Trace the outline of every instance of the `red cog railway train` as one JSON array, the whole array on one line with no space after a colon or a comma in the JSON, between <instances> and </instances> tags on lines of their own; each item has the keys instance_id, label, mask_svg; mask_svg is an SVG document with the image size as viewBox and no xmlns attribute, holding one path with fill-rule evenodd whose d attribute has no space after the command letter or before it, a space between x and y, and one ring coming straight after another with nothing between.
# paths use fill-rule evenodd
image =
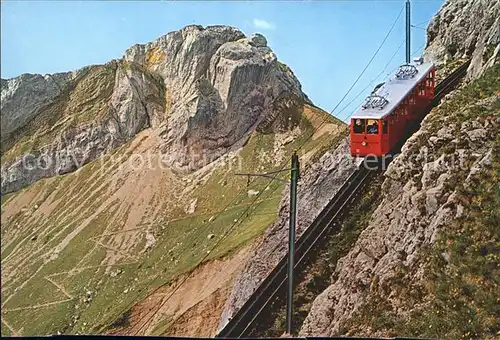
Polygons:
<instances>
[{"instance_id":1,"label":"red cog railway train","mask_svg":"<svg viewBox=\"0 0 500 340\"><path fill-rule=\"evenodd\" d=\"M357 112L352 115L350 126L350 147L351 155L363 157L369 155L382 156L391 152L396 144L403 138L410 124L421 117L434 96L435 82L435 66L431 63L423 63L421 58L410 64L402 65L394 76L388 81L374 90Z\"/></svg>"}]
</instances>

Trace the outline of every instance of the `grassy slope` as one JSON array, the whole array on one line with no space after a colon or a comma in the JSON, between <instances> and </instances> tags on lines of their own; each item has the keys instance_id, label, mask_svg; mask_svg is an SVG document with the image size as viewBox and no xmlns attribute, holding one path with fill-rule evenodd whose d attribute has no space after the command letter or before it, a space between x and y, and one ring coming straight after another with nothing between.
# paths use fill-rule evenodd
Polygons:
<instances>
[{"instance_id":1,"label":"grassy slope","mask_svg":"<svg viewBox=\"0 0 500 340\"><path fill-rule=\"evenodd\" d=\"M57 332L74 333L100 332L107 328L133 305L151 293L154 289L195 268L210 250L207 260L227 256L263 232L276 218L283 186L280 182L274 182L259 198L259 202L251 209L252 215L230 229L234 222L254 199L246 194L249 189L262 191L267 183L265 179L258 178L247 187L247 179L232 175L234 169L229 164L218 168L211 173L207 181L198 185L184 197L176 197L186 185L182 178L167 171L145 172L132 171L124 164L130 155L141 150L142 144L147 142L147 137L139 137L99 160L87 164L77 172L42 180L22 190L2 197L2 319L2 336L11 333L5 323L19 334L28 335L52 334ZM275 169L273 147L275 136L254 133L240 153L243 171L255 172ZM300 126L301 136L285 146L282 165L297 146L325 119L337 124L329 115L315 108L306 107ZM304 148L314 156L345 131L344 127L309 141ZM53 250L75 230L79 230L58 255L54 257ZM148 251L143 252L147 233L154 234L157 243ZM188 216L183 210L192 199L197 199L196 211ZM229 234L217 247L213 248L225 233ZM210 223L211 218L220 212L219 216ZM213 239L208 239L208 234L216 234ZM234 204L223 210L234 199Z\"/></svg>"},{"instance_id":2,"label":"grassy slope","mask_svg":"<svg viewBox=\"0 0 500 340\"><path fill-rule=\"evenodd\" d=\"M399 288L401 297L406 303L400 309L412 311L408 317L402 317L393 310L386 297L375 294L370 295L365 305L345 326L344 331L359 333L368 326L373 332L381 332L390 336L415 336L427 338L477 338L494 337L500 330L498 319L498 297L500 293L500 256L500 236L498 227L500 222L500 135L493 143L493 163L475 177L473 185L466 189L463 184L466 176L466 172L458 173L447 182L452 186L465 209L462 217L445 226L441 232L437 242L422 252L421 258L425 272L425 278L422 284L408 281L409 272L401 267L401 275L391 283ZM451 100L440 106L437 113L433 116L431 129L435 132L443 126L442 118L447 116L447 122L460 123L486 117L500 117L500 100L488 106L477 105L478 101L498 94L500 87L500 65L496 65L486 72L484 76L457 92ZM454 153L453 145L444 145L437 153ZM417 307L424 302L424 308ZM445 261L445 253L449 259Z\"/></svg>"}]
</instances>

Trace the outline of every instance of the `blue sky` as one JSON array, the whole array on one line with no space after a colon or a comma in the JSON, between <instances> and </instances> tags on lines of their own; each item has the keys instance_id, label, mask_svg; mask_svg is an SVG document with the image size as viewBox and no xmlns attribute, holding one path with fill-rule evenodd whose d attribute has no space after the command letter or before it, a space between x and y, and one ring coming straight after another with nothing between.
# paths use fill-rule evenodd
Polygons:
<instances>
[{"instance_id":1,"label":"blue sky","mask_svg":"<svg viewBox=\"0 0 500 340\"><path fill-rule=\"evenodd\" d=\"M143 2L129 1L67 1L2 1L1 12L1 78L10 78L25 73L51 73L73 70L91 64L100 64L122 56L124 51L133 44L144 43L189 24L211 25L216 24L225 24L237 27L247 34L262 33L280 60L290 66L301 82L304 90L315 104L328 111L335 107L366 65L383 40L404 5L404 0L362 1L286 1L232 2L158 1ZM379 53L358 83L334 113L345 119L375 85L386 77L388 72L404 62L404 11ZM443 4L443 0L412 0L412 23L425 28L428 21ZM412 28L412 52L416 52L425 42L425 29ZM399 47L399 51L383 73L377 78ZM374 79L372 86L362 91ZM343 112L339 111L352 101Z\"/></svg>"}]
</instances>

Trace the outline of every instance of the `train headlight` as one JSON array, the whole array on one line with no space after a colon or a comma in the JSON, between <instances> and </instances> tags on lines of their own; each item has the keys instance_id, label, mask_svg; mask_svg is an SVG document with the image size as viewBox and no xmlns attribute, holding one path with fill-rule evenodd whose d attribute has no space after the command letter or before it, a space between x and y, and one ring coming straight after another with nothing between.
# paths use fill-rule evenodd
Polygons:
<instances>
[{"instance_id":1,"label":"train headlight","mask_svg":"<svg viewBox=\"0 0 500 340\"><path fill-rule=\"evenodd\" d=\"M366 146L367 144L366 140L365 142L364 140L362 143L363 146Z\"/></svg>"}]
</instances>

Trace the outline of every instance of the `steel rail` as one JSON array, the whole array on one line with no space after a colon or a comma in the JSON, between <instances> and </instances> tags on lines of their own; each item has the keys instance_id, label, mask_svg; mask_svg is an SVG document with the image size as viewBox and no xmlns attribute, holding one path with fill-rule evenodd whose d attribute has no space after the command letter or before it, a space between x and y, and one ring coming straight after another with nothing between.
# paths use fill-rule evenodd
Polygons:
<instances>
[{"instance_id":1,"label":"steel rail","mask_svg":"<svg viewBox=\"0 0 500 340\"><path fill-rule=\"evenodd\" d=\"M300 236L296 242L296 255L298 260L293 268L296 268L303 264L312 251L314 247L332 227L336 218L350 202L369 177L373 174L378 174L378 171L368 171L365 160L344 183L334 196L310 225ZM283 290L287 280L286 274L287 268L287 254L285 254L275 267L268 275L243 305L216 336L218 338L235 338L245 336L255 323L261 314L276 298L278 293ZM429 107L435 107L447 92L455 86L465 74L470 63L468 60L439 83L435 89L435 95Z\"/></svg>"},{"instance_id":2,"label":"steel rail","mask_svg":"<svg viewBox=\"0 0 500 340\"><path fill-rule=\"evenodd\" d=\"M471 61L469 59L444 79L436 86L435 90L435 94L432 103L433 106L436 106L439 102L453 87L457 85L460 80L465 74L469 66Z\"/></svg>"},{"instance_id":3,"label":"steel rail","mask_svg":"<svg viewBox=\"0 0 500 340\"><path fill-rule=\"evenodd\" d=\"M278 291L283 287L286 282L286 276L287 254L285 254L275 267L247 301L238 311L224 328L216 337L236 337L243 336L259 315L273 299ZM296 242L296 255L299 260L295 264L294 268L302 264L309 251L329 226L333 219L339 214L341 210L368 176L369 172L362 164L344 183L334 196L312 223L301 235Z\"/></svg>"}]
</instances>

